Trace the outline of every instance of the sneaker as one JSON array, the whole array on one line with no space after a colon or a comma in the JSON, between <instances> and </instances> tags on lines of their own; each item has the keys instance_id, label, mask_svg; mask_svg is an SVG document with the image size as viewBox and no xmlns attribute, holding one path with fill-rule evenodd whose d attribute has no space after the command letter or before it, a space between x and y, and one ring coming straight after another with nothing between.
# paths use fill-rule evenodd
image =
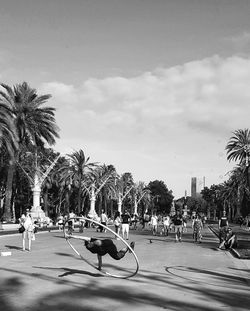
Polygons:
<instances>
[{"instance_id":1,"label":"sneaker","mask_svg":"<svg viewBox=\"0 0 250 311\"><path fill-rule=\"evenodd\" d=\"M131 242L130 245L131 249L134 250L135 244L135 242ZM132 252L129 248L129 252L131 253Z\"/></svg>"}]
</instances>

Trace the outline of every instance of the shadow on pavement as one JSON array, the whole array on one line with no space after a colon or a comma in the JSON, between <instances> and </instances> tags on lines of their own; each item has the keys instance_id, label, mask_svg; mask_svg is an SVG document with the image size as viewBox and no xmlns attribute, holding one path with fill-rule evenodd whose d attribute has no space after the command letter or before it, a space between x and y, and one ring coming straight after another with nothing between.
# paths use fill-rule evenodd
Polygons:
<instances>
[{"instance_id":1,"label":"shadow on pavement","mask_svg":"<svg viewBox=\"0 0 250 311\"><path fill-rule=\"evenodd\" d=\"M19 276L0 281L0 301L1 309L6 311L23 310L23 307L18 308L10 307L6 294L11 291L16 294L21 291L23 284L22 278L26 276L36 278L36 282L44 280L57 284L68 284L72 287L63 288L54 292L40 296L29 309L34 311L51 310L56 311L62 310L66 311L79 310L94 310L99 311L110 310L110 306L118 310L121 304L132 310L141 309L165 309L179 311L196 311L200 310L207 311L216 310L216 307L211 309L211 300L216 305L222 306L226 309L229 305L231 310L244 310L248 310L250 302L248 291L242 278L232 275L201 269L197 269L186 267L165 267L167 273L152 273L151 271L141 270L137 278L114 284L108 282L109 278L97 278L105 282L96 282L97 279L89 279L84 283L72 281L72 279L64 280L62 277L75 274L80 274L84 276L92 276L96 277L97 275L85 271L65 268L43 267L36 266L35 268L43 270L61 270L63 273L56 277L50 275L29 273L4 268L0 268L0 271L8 270L9 272L18 273ZM216 283L222 282L226 286L222 289L208 285L204 278L194 280L183 275L189 272L196 276L206 275ZM210 302L208 305L199 305L196 300L188 300L184 301L182 296L172 295L173 290L188 295L197 295ZM137 281L143 285L148 285L152 288L161 284L161 288L164 288L165 295L160 295L160 293L148 290L141 286L136 286ZM178 275L169 270L179 270Z\"/></svg>"}]
</instances>

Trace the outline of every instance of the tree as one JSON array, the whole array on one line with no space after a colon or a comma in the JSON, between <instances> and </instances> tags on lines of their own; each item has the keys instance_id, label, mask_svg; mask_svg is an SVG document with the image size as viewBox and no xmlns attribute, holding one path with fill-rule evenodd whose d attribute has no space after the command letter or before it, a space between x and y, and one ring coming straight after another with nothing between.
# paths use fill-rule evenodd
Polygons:
<instances>
[{"instance_id":1,"label":"tree","mask_svg":"<svg viewBox=\"0 0 250 311\"><path fill-rule=\"evenodd\" d=\"M15 153L15 151L18 147L18 138L13 118L12 117L10 106L3 102L1 98L0 99L0 147L3 152L7 152L10 155Z\"/></svg>"},{"instance_id":2,"label":"tree","mask_svg":"<svg viewBox=\"0 0 250 311\"><path fill-rule=\"evenodd\" d=\"M89 178L90 174L97 165L96 163L89 163L90 157L86 157L84 152L81 148L79 151L76 151L71 154L68 154L69 160L69 161L64 163L64 164L60 169L61 176L63 181L64 180L67 184L67 182L71 185L75 186L78 189L77 194L77 209L78 213L80 213L82 205L82 192L86 190L83 186L83 183L85 179Z\"/></svg>"},{"instance_id":3,"label":"tree","mask_svg":"<svg viewBox=\"0 0 250 311\"><path fill-rule=\"evenodd\" d=\"M4 216L8 222L11 218L12 191L13 181L17 161L18 161L20 152L24 147L28 148L31 146L37 146L44 147L45 143L52 145L55 143L55 138L59 137L58 132L59 130L56 124L54 116L55 108L42 106L51 98L51 95L44 95L38 96L36 90L31 88L25 81L21 84L17 84L12 88L4 83L0 85L4 89L0 91L0 102L11 108L10 109L11 113L19 141L18 149L14 153L10 155L6 188L6 192Z\"/></svg>"},{"instance_id":4,"label":"tree","mask_svg":"<svg viewBox=\"0 0 250 311\"><path fill-rule=\"evenodd\" d=\"M168 189L164 182L163 181L155 180L156 181L152 181L148 184L148 188L149 188L151 192L152 202L153 204L152 209L155 209L157 212L162 213L168 213L170 212L173 199L172 191Z\"/></svg>"},{"instance_id":5,"label":"tree","mask_svg":"<svg viewBox=\"0 0 250 311\"><path fill-rule=\"evenodd\" d=\"M241 201L244 206L242 206L243 211L247 214L250 210L248 212L249 206L248 208L249 202L249 196L250 176L249 167L250 145L250 130L248 129L239 129L235 131L234 131L232 136L226 146L227 154L227 158L230 162L231 160L238 161L239 161L239 167L240 165L243 171L242 178L246 180L246 186L243 192L243 196Z\"/></svg>"},{"instance_id":6,"label":"tree","mask_svg":"<svg viewBox=\"0 0 250 311\"><path fill-rule=\"evenodd\" d=\"M150 190L146 185L144 182L140 181L137 183L135 183L134 188L132 192L134 205L134 213L143 216L145 209L147 209L148 206L150 202Z\"/></svg>"}]
</instances>

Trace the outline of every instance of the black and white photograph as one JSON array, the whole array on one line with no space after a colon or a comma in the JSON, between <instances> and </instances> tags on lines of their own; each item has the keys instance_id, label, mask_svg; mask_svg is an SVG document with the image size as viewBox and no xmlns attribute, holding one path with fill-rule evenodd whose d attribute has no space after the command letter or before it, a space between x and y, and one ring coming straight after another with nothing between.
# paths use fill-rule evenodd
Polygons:
<instances>
[{"instance_id":1,"label":"black and white photograph","mask_svg":"<svg viewBox=\"0 0 250 311\"><path fill-rule=\"evenodd\" d=\"M245 311L250 309L250 20L250 0L0 0L0 309L6 311L113 311L223 311Z\"/></svg>"}]
</instances>

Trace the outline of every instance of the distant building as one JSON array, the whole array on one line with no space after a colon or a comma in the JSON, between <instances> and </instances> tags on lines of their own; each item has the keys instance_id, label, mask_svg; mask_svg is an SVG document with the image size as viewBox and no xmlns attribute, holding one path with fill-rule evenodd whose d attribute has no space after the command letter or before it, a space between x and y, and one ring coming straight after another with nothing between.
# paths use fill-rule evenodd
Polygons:
<instances>
[{"instance_id":1,"label":"distant building","mask_svg":"<svg viewBox=\"0 0 250 311\"><path fill-rule=\"evenodd\" d=\"M197 179L196 177L192 177L191 180L191 196L192 198L196 198L197 194Z\"/></svg>"},{"instance_id":2,"label":"distant building","mask_svg":"<svg viewBox=\"0 0 250 311\"><path fill-rule=\"evenodd\" d=\"M204 189L205 185L205 177L201 178L193 177L191 179L191 196L192 198L196 198L200 196L201 191Z\"/></svg>"}]
</instances>

